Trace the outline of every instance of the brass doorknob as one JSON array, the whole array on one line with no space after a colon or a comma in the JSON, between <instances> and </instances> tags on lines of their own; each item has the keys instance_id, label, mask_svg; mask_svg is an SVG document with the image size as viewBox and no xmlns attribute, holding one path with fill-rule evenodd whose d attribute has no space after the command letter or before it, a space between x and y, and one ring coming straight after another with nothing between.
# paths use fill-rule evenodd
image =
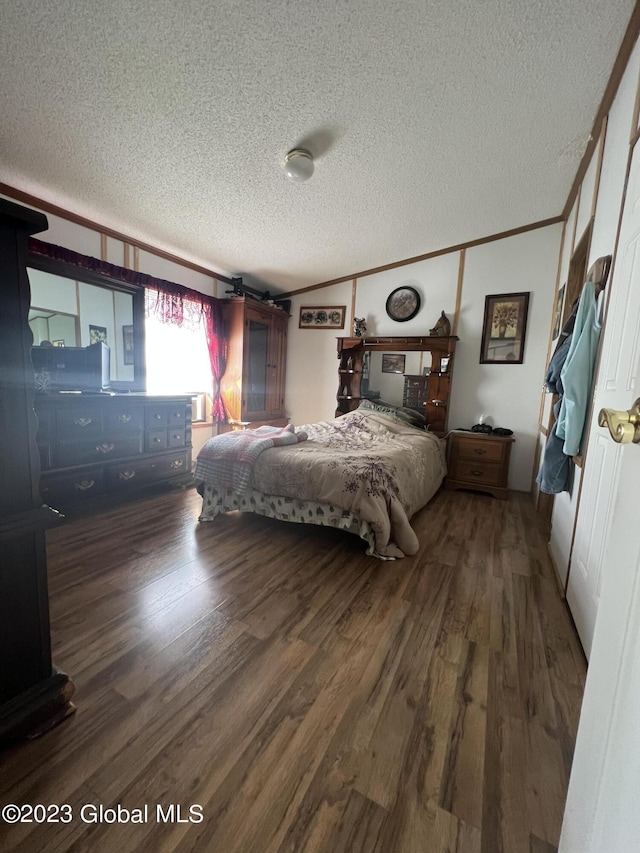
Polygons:
<instances>
[{"instance_id":1,"label":"brass doorknob","mask_svg":"<svg viewBox=\"0 0 640 853\"><path fill-rule=\"evenodd\" d=\"M611 436L617 443L625 444L632 443L640 444L640 398L637 398L630 410L626 411L621 411L604 408L600 410L598 417L598 422L599 426L608 428Z\"/></svg>"}]
</instances>

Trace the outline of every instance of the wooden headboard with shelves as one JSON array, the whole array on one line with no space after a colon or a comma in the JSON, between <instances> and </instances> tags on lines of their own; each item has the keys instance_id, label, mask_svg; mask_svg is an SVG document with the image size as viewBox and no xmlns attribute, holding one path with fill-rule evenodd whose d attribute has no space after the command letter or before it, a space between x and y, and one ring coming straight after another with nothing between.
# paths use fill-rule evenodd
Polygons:
<instances>
[{"instance_id":1,"label":"wooden headboard with shelves","mask_svg":"<svg viewBox=\"0 0 640 853\"><path fill-rule=\"evenodd\" d=\"M336 417L357 409L363 399L377 399L381 397L387 402L398 405L406 405L424 412L428 429L443 437L447 431L449 402L455 350L458 336L413 336L409 337L337 337L337 353L339 361ZM402 377L396 384L400 399L387 399L371 384L381 380L376 372L377 380L373 378L372 367L375 353L386 354L404 354L404 359L387 359L381 368L382 372Z\"/></svg>"}]
</instances>

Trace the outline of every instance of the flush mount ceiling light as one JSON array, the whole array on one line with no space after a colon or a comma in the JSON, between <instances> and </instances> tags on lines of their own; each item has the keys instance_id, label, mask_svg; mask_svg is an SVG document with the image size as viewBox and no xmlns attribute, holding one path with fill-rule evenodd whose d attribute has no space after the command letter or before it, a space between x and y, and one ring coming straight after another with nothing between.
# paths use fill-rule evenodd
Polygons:
<instances>
[{"instance_id":1,"label":"flush mount ceiling light","mask_svg":"<svg viewBox=\"0 0 640 853\"><path fill-rule=\"evenodd\" d=\"M311 153L304 148L290 150L285 157L284 169L286 177L293 182L303 182L309 180L313 174L314 170L314 162Z\"/></svg>"}]
</instances>

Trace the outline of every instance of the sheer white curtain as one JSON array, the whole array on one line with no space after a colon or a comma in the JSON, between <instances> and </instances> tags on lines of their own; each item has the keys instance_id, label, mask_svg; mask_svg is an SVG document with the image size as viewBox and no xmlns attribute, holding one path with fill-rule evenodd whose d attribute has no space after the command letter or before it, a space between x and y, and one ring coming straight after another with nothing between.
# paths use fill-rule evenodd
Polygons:
<instances>
[{"instance_id":1,"label":"sheer white curtain","mask_svg":"<svg viewBox=\"0 0 640 853\"><path fill-rule=\"evenodd\" d=\"M179 325L167 321L161 311L157 310L157 292L148 289L145 325L146 369L146 383L147 391L154 394L201 393L212 394L212 373L206 334L205 315L200 305L184 299L184 314Z\"/></svg>"}]
</instances>

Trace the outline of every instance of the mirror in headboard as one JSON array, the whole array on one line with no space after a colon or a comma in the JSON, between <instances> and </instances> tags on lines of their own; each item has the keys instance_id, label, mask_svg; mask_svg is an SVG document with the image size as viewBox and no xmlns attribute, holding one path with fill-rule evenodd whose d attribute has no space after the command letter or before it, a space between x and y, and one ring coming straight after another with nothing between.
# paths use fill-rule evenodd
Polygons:
<instances>
[{"instance_id":1,"label":"mirror in headboard","mask_svg":"<svg viewBox=\"0 0 640 853\"><path fill-rule=\"evenodd\" d=\"M34 347L61 347L84 348L103 341L108 346L109 386L113 391L140 391L145 389L144 337L144 290L72 264L30 253L28 272L31 289L31 306L29 312L29 324L32 330Z\"/></svg>"},{"instance_id":2,"label":"mirror in headboard","mask_svg":"<svg viewBox=\"0 0 640 853\"><path fill-rule=\"evenodd\" d=\"M387 354L382 352L370 351L365 351L363 358L363 375L361 383L361 397L373 400L381 399L397 406L405 405L405 376L421 377L431 364L431 358L430 353L422 351L400 351Z\"/></svg>"},{"instance_id":3,"label":"mirror in headboard","mask_svg":"<svg viewBox=\"0 0 640 853\"><path fill-rule=\"evenodd\" d=\"M339 379L335 417L357 409L363 399L415 409L423 413L429 429L440 435L446 434L447 416L457 336L338 338Z\"/></svg>"}]
</instances>

